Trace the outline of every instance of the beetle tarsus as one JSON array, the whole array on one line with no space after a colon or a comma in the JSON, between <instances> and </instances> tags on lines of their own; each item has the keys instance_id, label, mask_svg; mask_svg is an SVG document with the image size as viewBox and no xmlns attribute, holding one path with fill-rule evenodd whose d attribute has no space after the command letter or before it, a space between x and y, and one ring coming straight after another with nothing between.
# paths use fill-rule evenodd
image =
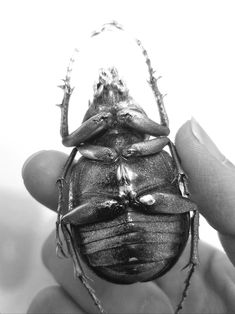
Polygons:
<instances>
[{"instance_id":1,"label":"beetle tarsus","mask_svg":"<svg viewBox=\"0 0 235 314\"><path fill-rule=\"evenodd\" d=\"M189 271L187 277L185 281L185 285L180 302L179 303L175 312L175 314L179 314L179 313L182 309L183 308L183 304L188 294L188 290L190 285L191 278L195 270L196 265L191 263L189 265L188 263Z\"/></svg>"},{"instance_id":2,"label":"beetle tarsus","mask_svg":"<svg viewBox=\"0 0 235 314\"><path fill-rule=\"evenodd\" d=\"M86 288L93 300L95 304L98 308L101 314L106 314L106 313L102 306L100 301L99 300L96 296L94 291L91 287L86 279L87 278L83 275L80 275L78 276L80 280L81 280L83 284Z\"/></svg>"},{"instance_id":3,"label":"beetle tarsus","mask_svg":"<svg viewBox=\"0 0 235 314\"><path fill-rule=\"evenodd\" d=\"M175 314L179 313L183 306L184 301L187 296L189 287L190 285L191 279L196 267L199 265L198 250L198 242L199 236L198 238L199 218L199 214L198 210L195 210L193 216L191 220L191 235L192 233L191 242L191 248L190 259L189 263L182 269L188 269L188 273L185 282L185 286L182 295L181 299L177 308Z\"/></svg>"}]
</instances>

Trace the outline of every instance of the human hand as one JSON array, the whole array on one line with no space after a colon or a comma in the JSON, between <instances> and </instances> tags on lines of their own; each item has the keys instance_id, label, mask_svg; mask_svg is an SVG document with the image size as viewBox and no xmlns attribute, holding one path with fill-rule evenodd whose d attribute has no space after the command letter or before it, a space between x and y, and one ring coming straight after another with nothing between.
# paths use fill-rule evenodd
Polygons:
<instances>
[{"instance_id":1,"label":"human hand","mask_svg":"<svg viewBox=\"0 0 235 314\"><path fill-rule=\"evenodd\" d=\"M214 228L218 231L221 242L228 256L204 243L200 242L199 249L200 265L192 279L188 295L181 313L221 313L234 313L235 305L235 276L232 262L235 266L235 234L234 230L235 220L235 168L218 150L198 124L193 120L183 125L176 136L176 147L184 169L188 175L191 197L198 205L200 211ZM180 271L188 263L190 247L188 245L179 260L172 270L162 277L152 282L129 285L116 285L105 281L97 277L90 270L86 269L87 276L95 280L92 284L107 313L155 313L168 314L173 313L181 297L186 271ZM29 308L28 313L97 313L95 306L79 280L74 280L71 261L65 259L61 260L56 257L55 250L55 235L51 234L43 248L43 261L55 278L59 285L55 287L49 287L40 292L35 298ZM57 192L55 183L60 174L67 157L61 153L53 151L44 151L32 156L27 162L23 170L23 176L26 187L37 200L51 209L56 211L57 203Z\"/></svg>"}]
</instances>

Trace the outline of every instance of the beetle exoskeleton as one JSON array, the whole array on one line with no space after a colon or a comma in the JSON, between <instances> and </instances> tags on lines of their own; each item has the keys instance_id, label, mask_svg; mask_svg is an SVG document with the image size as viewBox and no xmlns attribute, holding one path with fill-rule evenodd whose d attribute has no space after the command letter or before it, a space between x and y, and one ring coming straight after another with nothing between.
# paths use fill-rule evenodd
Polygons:
<instances>
[{"instance_id":1,"label":"beetle exoskeleton","mask_svg":"<svg viewBox=\"0 0 235 314\"><path fill-rule=\"evenodd\" d=\"M147 64L150 78L149 82L155 96L160 116L160 124L150 119L141 107L132 99L126 86L115 67L100 70L99 79L95 86L94 98L88 109L81 126L70 134L68 130L68 107L72 89L70 83L69 69L63 86L64 96L61 106L61 136L65 146L75 147L67 161L62 174L58 181L59 194L57 228L57 250L65 255L60 235L60 227L73 262L76 275L81 279L100 311L105 312L83 272L80 262L80 257L101 277L114 283L127 284L152 280L165 274L178 260L187 242L190 230L192 235L191 252L189 263L190 270L186 279L184 289L176 313L180 311L189 286L191 277L198 262L198 221L199 217L197 206L190 201L186 177L180 164L174 144L169 139L168 118L164 107L163 98L158 88L147 52L138 39L137 43L141 48ZM64 181L70 169L68 197L64 197ZM78 150L82 156L74 165L73 162ZM162 149L169 146L171 156ZM63 201L68 198L68 203Z\"/></svg>"},{"instance_id":2,"label":"beetle exoskeleton","mask_svg":"<svg viewBox=\"0 0 235 314\"><path fill-rule=\"evenodd\" d=\"M71 192L70 196L73 203L73 208L80 208L79 219L76 220L75 225L71 224L73 237L79 248L81 254L87 263L98 275L112 282L125 284L152 280L164 274L175 264L186 244L189 232L189 211L176 215L174 211L176 206L186 207L191 205L188 200L182 199L176 181L173 185L174 175L174 170L171 159L167 153L163 152L143 158L134 157L123 161L119 160L110 164L103 163L82 158L73 168L71 176ZM129 186L136 193L134 198L130 199L120 196L120 190L123 186L118 177L120 163L129 174Z\"/></svg>"}]
</instances>

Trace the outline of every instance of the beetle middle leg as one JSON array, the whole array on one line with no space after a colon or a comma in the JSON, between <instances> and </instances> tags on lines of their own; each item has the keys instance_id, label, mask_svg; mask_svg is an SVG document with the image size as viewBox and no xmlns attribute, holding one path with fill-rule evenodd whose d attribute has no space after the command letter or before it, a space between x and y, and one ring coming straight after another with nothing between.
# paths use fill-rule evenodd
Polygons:
<instances>
[{"instance_id":1,"label":"beetle middle leg","mask_svg":"<svg viewBox=\"0 0 235 314\"><path fill-rule=\"evenodd\" d=\"M122 151L122 155L127 158L133 156L146 156L154 154L161 152L164 147L168 144L169 140L169 138L164 136L160 137L158 137L153 139L141 142L135 143L127 147Z\"/></svg>"},{"instance_id":2,"label":"beetle middle leg","mask_svg":"<svg viewBox=\"0 0 235 314\"><path fill-rule=\"evenodd\" d=\"M78 147L79 152L85 157L89 159L102 161L105 162L110 162L116 159L118 155L115 149L109 147L97 145L89 144L85 144Z\"/></svg>"},{"instance_id":3,"label":"beetle middle leg","mask_svg":"<svg viewBox=\"0 0 235 314\"><path fill-rule=\"evenodd\" d=\"M60 132L62 139L64 145L68 147L77 146L103 131L111 125L112 121L112 114L108 112L102 112L95 115L89 118L88 120L84 121L80 127L70 134L69 135L68 120L68 110L71 94L72 96L73 89L70 85L70 76L67 74L64 80L64 85L60 86L64 91L64 94L62 102L59 106L61 109L61 115Z\"/></svg>"},{"instance_id":4,"label":"beetle middle leg","mask_svg":"<svg viewBox=\"0 0 235 314\"><path fill-rule=\"evenodd\" d=\"M171 153L173 159L175 163L177 173L176 177L181 194L183 197L188 198L190 194L189 191L188 187L187 178L185 173L181 165L176 149L174 144L170 141L168 143Z\"/></svg>"}]
</instances>

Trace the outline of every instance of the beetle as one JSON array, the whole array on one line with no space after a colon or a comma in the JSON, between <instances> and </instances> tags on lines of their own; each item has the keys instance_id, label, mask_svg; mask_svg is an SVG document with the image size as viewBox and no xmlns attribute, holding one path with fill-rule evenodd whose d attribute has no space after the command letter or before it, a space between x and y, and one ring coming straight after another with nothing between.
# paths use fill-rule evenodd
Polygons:
<instances>
[{"instance_id":1,"label":"beetle","mask_svg":"<svg viewBox=\"0 0 235 314\"><path fill-rule=\"evenodd\" d=\"M128 89L115 67L100 70L98 81L95 86L93 100L90 104L80 127L70 134L68 128L68 108L73 89L70 85L70 77L71 67L69 66L62 88L64 93L61 109L61 126L60 130L63 144L67 147L74 147L57 182L59 193L56 228L57 253L66 256L61 237L62 232L69 255L72 259L76 276L82 281L101 313L104 313L103 307L92 289L82 268L80 259L82 258L97 275L113 283L124 284L149 281L158 278L170 270L180 257L191 233L191 253L188 265L189 269L181 299L175 313L179 313L186 297L191 278L198 263L198 240L199 214L197 205L190 200L186 176L182 168L174 145L168 137L170 131L162 95L159 90L152 66L147 52L140 41L136 40L145 58L149 74L149 82L154 94L160 115L160 123L151 120L140 105L130 96ZM105 24L100 31L93 33L95 37L109 25L124 30L116 22ZM78 161L73 163L78 150L82 156ZM65 179L69 176L68 190L65 189ZM170 154L163 149L169 146Z\"/></svg>"}]
</instances>

